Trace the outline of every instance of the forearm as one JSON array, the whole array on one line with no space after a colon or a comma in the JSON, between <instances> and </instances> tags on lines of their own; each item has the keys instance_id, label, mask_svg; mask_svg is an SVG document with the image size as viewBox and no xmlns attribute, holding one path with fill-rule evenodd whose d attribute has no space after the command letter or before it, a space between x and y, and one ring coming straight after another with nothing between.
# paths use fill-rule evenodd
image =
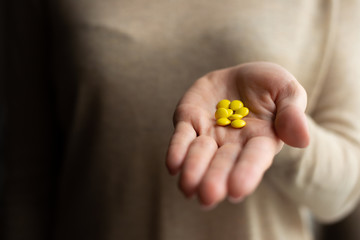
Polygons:
<instances>
[{"instance_id":1,"label":"forearm","mask_svg":"<svg viewBox=\"0 0 360 240\"><path fill-rule=\"evenodd\" d=\"M354 133L350 136L320 126L310 118L308 120L311 136L311 142L308 148L304 149L297 149L286 146L275 158L273 167L268 171L268 177L282 190L291 198L300 205L304 205L309 208L316 217L321 221L333 221L345 215L354 208L358 200L360 193L360 141ZM352 133L359 132L359 129L354 128Z\"/></svg>"},{"instance_id":2,"label":"forearm","mask_svg":"<svg viewBox=\"0 0 360 240\"><path fill-rule=\"evenodd\" d=\"M321 90L320 96L310 99L311 110L308 117L308 123L310 130L310 145L305 149L296 149L285 146L283 150L276 156L273 167L268 173L268 177L291 198L300 205L306 205L318 219L325 222L334 221L342 217L348 213L355 207L360 195L360 96L360 73L359 66L360 58L356 53L360 51L360 33L358 29L359 18L357 13L360 8L360 4L354 4L350 8L348 4L340 4L336 40L332 49L331 60L328 67L327 74L320 83L316 78L309 88L313 88L317 83Z\"/></svg>"}]
</instances>

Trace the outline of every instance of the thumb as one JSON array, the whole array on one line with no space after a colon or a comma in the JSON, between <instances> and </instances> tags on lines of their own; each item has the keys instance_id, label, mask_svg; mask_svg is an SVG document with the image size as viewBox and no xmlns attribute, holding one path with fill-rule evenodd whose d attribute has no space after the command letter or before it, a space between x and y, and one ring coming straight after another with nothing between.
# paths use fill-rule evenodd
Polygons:
<instances>
[{"instance_id":1,"label":"thumb","mask_svg":"<svg viewBox=\"0 0 360 240\"><path fill-rule=\"evenodd\" d=\"M309 133L306 116L304 112L306 107L306 98L307 100L306 92L300 84L295 80L279 91L278 96L275 102L277 107L276 115L275 120L275 130L279 138L287 144L293 147L297 147L302 148L308 146L310 140Z\"/></svg>"}]
</instances>

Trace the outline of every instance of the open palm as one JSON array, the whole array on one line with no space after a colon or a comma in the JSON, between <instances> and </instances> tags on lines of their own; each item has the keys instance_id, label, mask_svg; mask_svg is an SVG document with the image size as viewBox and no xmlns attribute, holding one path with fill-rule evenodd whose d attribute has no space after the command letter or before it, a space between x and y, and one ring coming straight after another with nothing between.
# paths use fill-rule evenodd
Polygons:
<instances>
[{"instance_id":1,"label":"open palm","mask_svg":"<svg viewBox=\"0 0 360 240\"><path fill-rule=\"evenodd\" d=\"M253 192L261 180L264 173L270 166L274 157L281 149L284 142L295 147L304 147L308 145L309 137L304 111L306 106L306 92L291 74L281 67L275 64L262 62L254 62L212 72L197 80L194 84L185 94L179 103L174 116L175 132L170 142L166 162L170 173L175 174L181 172L179 183L180 188L187 197L197 194L202 205L209 207L214 206L228 196L233 199L239 200ZM243 129L237 129L215 125L214 115L216 103L222 99L241 100L250 110L249 114L244 120L248 123Z\"/></svg>"}]
</instances>

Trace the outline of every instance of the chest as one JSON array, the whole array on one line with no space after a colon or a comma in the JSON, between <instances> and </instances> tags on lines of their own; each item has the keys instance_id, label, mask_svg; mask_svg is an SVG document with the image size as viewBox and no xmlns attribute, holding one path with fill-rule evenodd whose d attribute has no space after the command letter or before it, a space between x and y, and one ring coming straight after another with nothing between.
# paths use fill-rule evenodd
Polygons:
<instances>
[{"instance_id":1,"label":"chest","mask_svg":"<svg viewBox=\"0 0 360 240\"><path fill-rule=\"evenodd\" d=\"M165 0L153 1L138 0L74 1L61 2L57 7L67 12L66 17L71 24L79 43L76 49L84 55L91 53L91 57L83 61L98 61L91 64L99 66L110 82L121 81L130 92L151 92L148 96L166 92L177 99L192 82L202 75L213 70L252 61L270 61L280 64L290 71L302 84L310 95L322 61L327 35L327 12L326 1L315 1L311 0L297 1L273 0L275 1L257 0L253 1L239 0L209 1L202 0L192 1Z\"/></svg>"}]
</instances>

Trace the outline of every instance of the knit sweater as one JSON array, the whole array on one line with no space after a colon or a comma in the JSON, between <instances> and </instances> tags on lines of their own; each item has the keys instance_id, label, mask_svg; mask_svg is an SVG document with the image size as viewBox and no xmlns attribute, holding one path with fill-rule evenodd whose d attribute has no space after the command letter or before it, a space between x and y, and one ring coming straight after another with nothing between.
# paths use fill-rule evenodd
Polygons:
<instances>
[{"instance_id":1,"label":"knit sweater","mask_svg":"<svg viewBox=\"0 0 360 240\"><path fill-rule=\"evenodd\" d=\"M279 0L168 1L124 0L66 0L51 2L46 9L50 15L51 38L47 44L49 53L46 88L31 85L46 94L24 101L15 112L21 112L29 106L37 105L32 127L25 125L25 131L8 131L7 157L18 164L10 164L7 180L9 190L6 196L6 216L12 216L7 232L8 238L26 233L27 239L48 239L49 234L56 239L142 240L148 239L171 240L282 240L311 240L310 215L323 222L335 222L354 210L360 194L360 49L360 1L314 0L291 1ZM277 63L290 71L308 92L307 114L311 137L310 145L303 150L287 146L277 155L256 191L241 203L233 204L225 200L212 211L202 211L196 199L186 200L177 188L177 177L168 176L164 162L168 142L173 132L172 115L178 101L190 85L198 78L211 71L251 61L267 61ZM29 96L16 93L18 88L9 84L9 99L24 99ZM17 149L30 145L27 156L18 156ZM28 160L33 167L19 171L17 167ZM16 114L8 115L14 130L17 125ZM34 228L26 227L15 220L22 217ZM43 136L31 142L31 133ZM32 186L36 190L28 193L25 186ZM28 58L27 66L37 65ZM29 75L30 79L36 79L38 74ZM35 120L40 117L46 125ZM22 181L14 185L19 176ZM38 188L39 183L49 183ZM25 141L17 141L21 135ZM22 215L16 210L23 209ZM26 127L34 129L32 133Z\"/></svg>"}]
</instances>

